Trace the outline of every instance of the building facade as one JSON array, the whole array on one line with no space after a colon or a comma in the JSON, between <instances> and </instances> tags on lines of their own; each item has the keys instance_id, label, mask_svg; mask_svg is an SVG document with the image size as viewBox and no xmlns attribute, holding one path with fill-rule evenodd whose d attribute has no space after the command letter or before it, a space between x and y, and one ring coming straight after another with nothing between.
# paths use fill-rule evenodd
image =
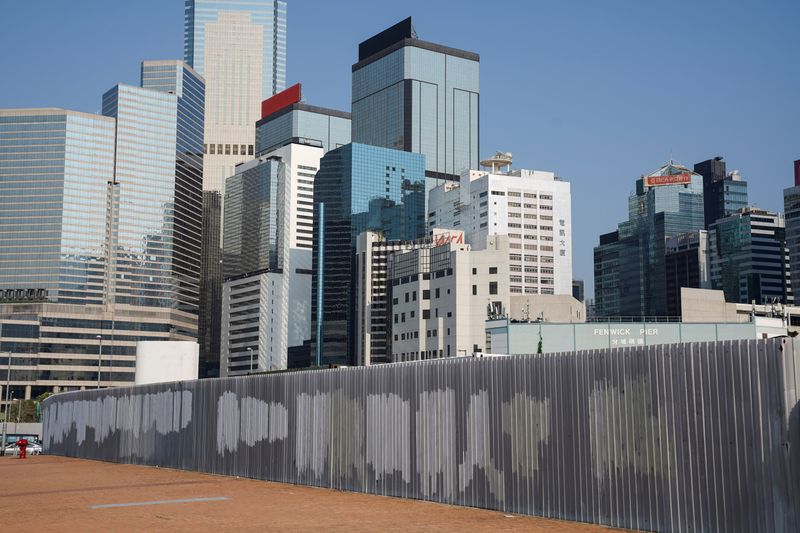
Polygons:
<instances>
[{"instance_id":1,"label":"building facade","mask_svg":"<svg viewBox=\"0 0 800 533\"><path fill-rule=\"evenodd\" d=\"M127 384L134 381L136 342L147 340L179 340L196 342L197 332L202 167L203 78L180 61L156 61L143 63L141 87L118 85L103 95L103 116L54 109L0 110L0 136L13 148L0 154L0 205L0 351L12 352L11 387L17 398L36 396L43 391Z\"/></svg>"},{"instance_id":2,"label":"building facade","mask_svg":"<svg viewBox=\"0 0 800 533\"><path fill-rule=\"evenodd\" d=\"M237 167L237 173L228 179L225 201L223 252L223 275L221 335L221 374L229 376L253 372L287 369L289 349L301 346L310 340L311 304L311 259L313 224L314 181L323 152L320 146L291 143Z\"/></svg>"},{"instance_id":3,"label":"building facade","mask_svg":"<svg viewBox=\"0 0 800 533\"><path fill-rule=\"evenodd\" d=\"M513 261L510 273L510 289L513 294L572 294L572 232L570 183L555 176L552 172L518 169L504 174L473 170L463 174L459 182L446 182L429 191L428 214L428 227L463 229L466 243L479 250L485 246L489 235L507 235L509 239L509 259Z\"/></svg>"},{"instance_id":4,"label":"building facade","mask_svg":"<svg viewBox=\"0 0 800 533\"><path fill-rule=\"evenodd\" d=\"M704 211L706 228L718 220L735 213L748 206L747 182L742 180L738 171L726 173L726 164L723 158L719 156L694 165L694 172L703 176Z\"/></svg>"},{"instance_id":5,"label":"building facade","mask_svg":"<svg viewBox=\"0 0 800 533\"><path fill-rule=\"evenodd\" d=\"M455 179L466 170L478 168L479 148L479 54L443 46L418 39L409 18L360 43L358 61L352 67L352 136L353 142L419 153L425 155L426 175L435 178Z\"/></svg>"},{"instance_id":6,"label":"building facade","mask_svg":"<svg viewBox=\"0 0 800 533\"><path fill-rule=\"evenodd\" d=\"M206 78L203 191L219 193L204 195L204 228L221 228L225 180L234 174L236 165L253 159L255 152L255 124L260 118L261 101L284 89L286 82L286 60L287 4L280 0L185 0L184 60ZM221 293L222 287L219 272L222 259L221 236L211 236L206 229L201 268L201 291L202 295L200 341L201 371L203 376L215 376L219 374Z\"/></svg>"},{"instance_id":7,"label":"building facade","mask_svg":"<svg viewBox=\"0 0 800 533\"><path fill-rule=\"evenodd\" d=\"M667 316L676 317L681 315L682 305L681 296L683 288L710 289L711 287L708 242L708 231L701 230L696 232L686 233L668 237L666 244L666 278Z\"/></svg>"},{"instance_id":8,"label":"building facade","mask_svg":"<svg viewBox=\"0 0 800 533\"><path fill-rule=\"evenodd\" d=\"M328 152L321 160L314 187L314 208L312 326L311 356L321 363L353 364L356 352L355 265L356 238L359 234L369 230L382 232L386 239L413 240L427 235L425 219L425 164L423 155L373 146L352 143Z\"/></svg>"},{"instance_id":9,"label":"building facade","mask_svg":"<svg viewBox=\"0 0 800 533\"><path fill-rule=\"evenodd\" d=\"M656 171L637 180L636 193L628 198L628 221L619 224L617 231L602 236L599 246L594 249L595 273L595 313L597 317L664 317L668 315L666 285L666 242L669 237L704 229L703 177L671 161Z\"/></svg>"},{"instance_id":10,"label":"building facade","mask_svg":"<svg viewBox=\"0 0 800 533\"><path fill-rule=\"evenodd\" d=\"M256 124L256 154L261 155L293 142L306 144L319 143L324 153L351 142L351 113L309 105L302 102L301 84L297 84L262 102L262 117Z\"/></svg>"},{"instance_id":11,"label":"building facade","mask_svg":"<svg viewBox=\"0 0 800 533\"><path fill-rule=\"evenodd\" d=\"M185 0L184 50L185 62L206 78L205 139L205 151L204 190L224 191L224 179L234 174L235 165L253 158L255 141L254 123L260 118L260 101L286 88L286 2L278 0Z\"/></svg>"},{"instance_id":12,"label":"building facade","mask_svg":"<svg viewBox=\"0 0 800 533\"><path fill-rule=\"evenodd\" d=\"M786 245L789 252L789 260L793 294L800 294L800 160L794 161L794 186L784 189L785 231Z\"/></svg>"},{"instance_id":13,"label":"building facade","mask_svg":"<svg viewBox=\"0 0 800 533\"><path fill-rule=\"evenodd\" d=\"M791 306L794 302L790 269L789 251L786 245L784 218L779 214L753 208L749 208L719 220L709 227L710 268L712 288L723 291L727 302L764 304L779 303Z\"/></svg>"}]
</instances>

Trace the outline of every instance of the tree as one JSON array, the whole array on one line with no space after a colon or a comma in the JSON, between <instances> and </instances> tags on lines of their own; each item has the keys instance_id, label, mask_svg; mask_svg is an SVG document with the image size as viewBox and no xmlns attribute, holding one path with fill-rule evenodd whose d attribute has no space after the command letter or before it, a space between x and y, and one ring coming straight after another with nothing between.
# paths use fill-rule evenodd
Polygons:
<instances>
[{"instance_id":1,"label":"tree","mask_svg":"<svg viewBox=\"0 0 800 533\"><path fill-rule=\"evenodd\" d=\"M32 400L14 400L8 410L8 422L38 422L36 401Z\"/></svg>"}]
</instances>

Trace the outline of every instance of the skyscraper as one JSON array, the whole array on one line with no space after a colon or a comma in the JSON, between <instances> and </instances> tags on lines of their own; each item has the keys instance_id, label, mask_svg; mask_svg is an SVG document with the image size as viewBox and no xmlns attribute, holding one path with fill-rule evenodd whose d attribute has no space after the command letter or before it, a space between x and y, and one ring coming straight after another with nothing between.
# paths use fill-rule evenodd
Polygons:
<instances>
[{"instance_id":1,"label":"skyscraper","mask_svg":"<svg viewBox=\"0 0 800 533\"><path fill-rule=\"evenodd\" d=\"M321 160L314 184L314 237L312 299L312 355L319 353L321 363L353 363L355 355L355 260L356 238L363 231L380 231L388 239L412 240L426 235L425 212L425 182L424 157L419 154L360 144L352 143L328 152Z\"/></svg>"},{"instance_id":2,"label":"skyscraper","mask_svg":"<svg viewBox=\"0 0 800 533\"><path fill-rule=\"evenodd\" d=\"M479 55L417 39L410 17L359 44L358 62L352 66L352 142L424 154L427 177L457 179L460 172L478 168L479 148Z\"/></svg>"},{"instance_id":3,"label":"skyscraper","mask_svg":"<svg viewBox=\"0 0 800 533\"><path fill-rule=\"evenodd\" d=\"M262 102L262 117L256 124L256 154L261 155L293 142L307 144L311 142L319 143L325 153L351 142L351 126L350 113L306 104L301 101L302 95L301 85L299 83Z\"/></svg>"},{"instance_id":4,"label":"skyscraper","mask_svg":"<svg viewBox=\"0 0 800 533\"><path fill-rule=\"evenodd\" d=\"M223 254L224 285L222 294L221 375L236 375L259 370L287 369L289 348L302 346L310 337L311 303L311 252L312 248L314 180L323 152L320 146L292 143L238 166L236 174L227 180L225 200Z\"/></svg>"},{"instance_id":5,"label":"skyscraper","mask_svg":"<svg viewBox=\"0 0 800 533\"><path fill-rule=\"evenodd\" d=\"M117 85L103 95L103 114L117 119L115 180L119 185L118 233L114 256L116 276L113 290L115 303L174 309L176 322L172 326L184 334L196 338L199 303L199 273L201 233L202 171L203 78L180 61L155 61L142 63L142 86Z\"/></svg>"},{"instance_id":6,"label":"skyscraper","mask_svg":"<svg viewBox=\"0 0 800 533\"><path fill-rule=\"evenodd\" d=\"M18 397L30 397L52 389L129 384L134 378L138 340L195 340L197 336L198 286L204 80L181 61L152 61L143 63L141 87L118 85L103 95L103 116L54 109L0 110L0 137L9 148L0 152L0 268L0 332L3 349L13 351L11 385Z\"/></svg>"},{"instance_id":7,"label":"skyscraper","mask_svg":"<svg viewBox=\"0 0 800 533\"><path fill-rule=\"evenodd\" d=\"M233 174L235 165L253 157L255 140L254 124L260 117L260 106L262 100L284 89L286 77L286 3L279 0L185 0L184 51L185 61L206 78L205 140L207 156L204 171L204 190L223 190L225 178Z\"/></svg>"},{"instance_id":8,"label":"skyscraper","mask_svg":"<svg viewBox=\"0 0 800 533\"><path fill-rule=\"evenodd\" d=\"M668 238L683 233L704 229L704 219L702 177L683 166L671 161L654 172L636 180L636 193L628 198L629 216L627 221L619 224L618 231L601 237L600 245L595 248L595 311L597 316L664 316L668 315L666 275L666 243Z\"/></svg>"},{"instance_id":9,"label":"skyscraper","mask_svg":"<svg viewBox=\"0 0 800 533\"><path fill-rule=\"evenodd\" d=\"M786 246L788 248L790 260L790 270L792 282L792 290L793 294L800 294L800 159L794 162L794 186L784 189L785 227Z\"/></svg>"},{"instance_id":10,"label":"skyscraper","mask_svg":"<svg viewBox=\"0 0 800 533\"><path fill-rule=\"evenodd\" d=\"M748 208L733 215L719 220L709 228L709 239L711 280L713 288L724 291L727 302L766 304L773 303L794 304L789 266L789 251L786 246L784 220L779 214L753 208Z\"/></svg>"},{"instance_id":11,"label":"skyscraper","mask_svg":"<svg viewBox=\"0 0 800 533\"><path fill-rule=\"evenodd\" d=\"M747 182L742 180L738 171L726 173L726 162L719 156L694 165L694 172L703 176L703 184L705 223L706 228L721 218L728 216L748 206Z\"/></svg>"},{"instance_id":12,"label":"skyscraper","mask_svg":"<svg viewBox=\"0 0 800 533\"><path fill-rule=\"evenodd\" d=\"M235 166L255 157L255 123L260 117L261 101L284 89L286 81L286 2L279 0L185 0L184 50L185 61L206 77L206 92L203 191L204 228L221 228L225 179L235 173ZM219 270L222 259L220 250L221 238L205 232L201 268L201 300L200 319L201 369L206 369L206 375L216 375L218 370L220 341L219 316L221 305L221 279Z\"/></svg>"}]
</instances>

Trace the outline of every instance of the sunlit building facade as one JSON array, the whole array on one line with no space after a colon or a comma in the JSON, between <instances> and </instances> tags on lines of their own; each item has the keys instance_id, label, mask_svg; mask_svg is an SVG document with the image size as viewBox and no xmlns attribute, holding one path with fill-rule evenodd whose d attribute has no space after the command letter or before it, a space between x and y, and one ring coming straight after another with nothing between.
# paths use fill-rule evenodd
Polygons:
<instances>
[{"instance_id":1,"label":"sunlit building facade","mask_svg":"<svg viewBox=\"0 0 800 533\"><path fill-rule=\"evenodd\" d=\"M351 363L355 361L356 316L355 305L356 239L363 231L379 231L389 240L411 240L423 237L427 234L425 219L425 158L419 154L360 144L352 143L329 152L323 157L315 180L314 199L314 238L312 300L312 357L319 356L322 363ZM318 296L323 305L318 305Z\"/></svg>"}]
</instances>

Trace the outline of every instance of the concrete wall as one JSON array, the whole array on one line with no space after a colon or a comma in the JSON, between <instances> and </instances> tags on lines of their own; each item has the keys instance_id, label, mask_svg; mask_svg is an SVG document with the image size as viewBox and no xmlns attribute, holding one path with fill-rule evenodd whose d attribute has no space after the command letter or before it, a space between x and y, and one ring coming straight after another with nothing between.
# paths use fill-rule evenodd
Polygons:
<instances>
[{"instance_id":1,"label":"concrete wall","mask_svg":"<svg viewBox=\"0 0 800 533\"><path fill-rule=\"evenodd\" d=\"M795 532L800 528L800 344L791 338L626 348L555 354L480 358L463 358L64 393L47 399L44 408L45 452L53 454L168 467L350 490L656 531Z\"/></svg>"}]
</instances>

